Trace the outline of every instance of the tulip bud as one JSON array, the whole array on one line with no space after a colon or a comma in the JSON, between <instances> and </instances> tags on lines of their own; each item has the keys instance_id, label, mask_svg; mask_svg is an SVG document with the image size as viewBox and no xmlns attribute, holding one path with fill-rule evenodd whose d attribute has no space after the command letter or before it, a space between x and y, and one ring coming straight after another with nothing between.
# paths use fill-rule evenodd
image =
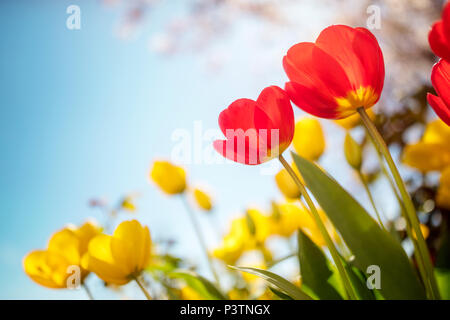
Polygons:
<instances>
[{"instance_id":1,"label":"tulip bud","mask_svg":"<svg viewBox=\"0 0 450 320\"><path fill-rule=\"evenodd\" d=\"M293 141L293 146L296 152L301 156L309 160L313 161L317 161L323 153L325 149L325 137L320 123L317 119L311 118L301 118L295 125L295 131Z\"/></svg>"},{"instance_id":2,"label":"tulip bud","mask_svg":"<svg viewBox=\"0 0 450 320\"><path fill-rule=\"evenodd\" d=\"M186 174L184 169L171 163L167 161L154 161L151 171L150 176L151 178L162 191L170 195L179 194L184 192L186 188Z\"/></svg>"},{"instance_id":3,"label":"tulip bud","mask_svg":"<svg viewBox=\"0 0 450 320\"><path fill-rule=\"evenodd\" d=\"M212 201L210 196L205 192L197 188L195 188L193 192L193 195L196 202L199 207L200 208L205 211L211 211L213 207Z\"/></svg>"},{"instance_id":4,"label":"tulip bud","mask_svg":"<svg viewBox=\"0 0 450 320\"><path fill-rule=\"evenodd\" d=\"M345 138L344 147L344 153L347 161L350 166L359 171L361 169L362 161L362 150L360 145L353 139L349 133L347 133Z\"/></svg>"}]
</instances>

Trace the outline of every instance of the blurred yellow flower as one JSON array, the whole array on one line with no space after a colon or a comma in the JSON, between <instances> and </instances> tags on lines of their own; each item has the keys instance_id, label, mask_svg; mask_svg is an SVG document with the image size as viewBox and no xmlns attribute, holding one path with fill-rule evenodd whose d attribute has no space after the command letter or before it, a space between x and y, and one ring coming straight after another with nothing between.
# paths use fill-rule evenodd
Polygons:
<instances>
[{"instance_id":1,"label":"blurred yellow flower","mask_svg":"<svg viewBox=\"0 0 450 320\"><path fill-rule=\"evenodd\" d=\"M125 196L127 197L124 197L121 203L121 209L131 212L137 211L136 210L136 206L134 203L134 197L130 196Z\"/></svg>"},{"instance_id":2,"label":"blurred yellow flower","mask_svg":"<svg viewBox=\"0 0 450 320\"><path fill-rule=\"evenodd\" d=\"M67 279L70 275L67 271L71 264L61 255L57 253L46 251L48 250L37 250L29 253L24 259L23 264L25 272L32 280L41 285L50 288L67 288Z\"/></svg>"},{"instance_id":3,"label":"blurred yellow flower","mask_svg":"<svg viewBox=\"0 0 450 320\"><path fill-rule=\"evenodd\" d=\"M80 227L69 226L53 234L48 243L47 249L33 251L25 257L23 263L24 269L27 275L38 284L51 288L67 288L67 278L73 274L72 266L76 266L80 267L80 282L82 283L89 272L81 266L81 262L87 251L88 244L90 240L102 231L94 222L87 222Z\"/></svg>"},{"instance_id":4,"label":"blurred yellow flower","mask_svg":"<svg viewBox=\"0 0 450 320\"><path fill-rule=\"evenodd\" d=\"M293 141L293 146L296 152L301 156L307 159L314 161L318 160L324 151L325 147L325 139L323 131L320 123L317 119L309 118L303 118L296 122L295 131Z\"/></svg>"},{"instance_id":5,"label":"blurred yellow flower","mask_svg":"<svg viewBox=\"0 0 450 320\"><path fill-rule=\"evenodd\" d=\"M88 248L88 253L83 260L83 266L90 271L94 272L103 280L108 283L119 285L125 284L138 277L141 272L147 267L150 261L151 244L150 233L148 227L144 227L136 220L121 222L112 236L103 234L97 236L90 241Z\"/></svg>"},{"instance_id":6,"label":"blurred yellow flower","mask_svg":"<svg viewBox=\"0 0 450 320\"><path fill-rule=\"evenodd\" d=\"M362 151L361 147L352 137L348 132L345 137L344 148L344 154L347 161L350 166L354 169L358 171L361 169L362 161Z\"/></svg>"},{"instance_id":7,"label":"blurred yellow flower","mask_svg":"<svg viewBox=\"0 0 450 320\"><path fill-rule=\"evenodd\" d=\"M278 214L272 216L271 229L272 234L279 235L285 237L290 237L295 232L300 229L312 239L317 245L322 246L326 244L315 222L310 213L303 208L294 203L283 203L281 204L277 204ZM329 233L333 240L338 241L339 239L335 230L327 218L323 210L319 208L318 211Z\"/></svg>"},{"instance_id":8,"label":"blurred yellow flower","mask_svg":"<svg viewBox=\"0 0 450 320\"><path fill-rule=\"evenodd\" d=\"M291 199L295 199L299 198L301 194L300 189L299 189L294 181L287 171L287 170L283 168L275 175L275 180L277 185L279 189L286 198ZM292 166L293 170L297 170L296 166Z\"/></svg>"},{"instance_id":9,"label":"blurred yellow flower","mask_svg":"<svg viewBox=\"0 0 450 320\"><path fill-rule=\"evenodd\" d=\"M205 192L202 190L198 188L195 188L193 191L193 195L196 202L198 206L199 207L204 210L207 211L208 211L212 210L213 206L211 197Z\"/></svg>"},{"instance_id":10,"label":"blurred yellow flower","mask_svg":"<svg viewBox=\"0 0 450 320\"><path fill-rule=\"evenodd\" d=\"M345 129L349 130L361 124L361 120L359 115L360 114L356 113L344 119L334 120L334 122ZM375 117L375 114L372 107L371 109L366 109L366 111L372 121Z\"/></svg>"},{"instance_id":11,"label":"blurred yellow flower","mask_svg":"<svg viewBox=\"0 0 450 320\"><path fill-rule=\"evenodd\" d=\"M442 171L440 179L440 183L437 192L436 198L436 202L438 206L446 209L450 209L450 166L448 167Z\"/></svg>"},{"instance_id":12,"label":"blurred yellow flower","mask_svg":"<svg viewBox=\"0 0 450 320\"><path fill-rule=\"evenodd\" d=\"M440 171L450 165L450 127L440 120L435 120L427 125L424 135L421 141L415 144L409 145L406 146L403 152L403 162L408 165L417 169L423 172L434 171Z\"/></svg>"},{"instance_id":13,"label":"blurred yellow flower","mask_svg":"<svg viewBox=\"0 0 450 320\"><path fill-rule=\"evenodd\" d=\"M267 237L270 235L271 231L269 217L263 214L258 209L249 209L246 216L237 218L232 221L229 233L225 235L220 246L213 251L213 256L231 265L235 263L245 251L255 249L261 249Z\"/></svg>"},{"instance_id":14,"label":"blurred yellow flower","mask_svg":"<svg viewBox=\"0 0 450 320\"><path fill-rule=\"evenodd\" d=\"M204 298L196 291L190 287L189 286L185 286L180 289L180 300L204 300Z\"/></svg>"},{"instance_id":15,"label":"blurred yellow flower","mask_svg":"<svg viewBox=\"0 0 450 320\"><path fill-rule=\"evenodd\" d=\"M186 188L186 174L184 169L171 163L167 161L154 161L150 174L151 178L158 186L162 191L170 195L179 194L184 192Z\"/></svg>"}]
</instances>

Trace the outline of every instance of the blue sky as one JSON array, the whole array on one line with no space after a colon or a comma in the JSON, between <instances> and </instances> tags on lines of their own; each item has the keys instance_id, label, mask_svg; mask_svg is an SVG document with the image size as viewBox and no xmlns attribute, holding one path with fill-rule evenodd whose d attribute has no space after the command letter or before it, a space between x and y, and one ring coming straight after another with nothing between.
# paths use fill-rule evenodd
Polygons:
<instances>
[{"instance_id":1,"label":"blue sky","mask_svg":"<svg viewBox=\"0 0 450 320\"><path fill-rule=\"evenodd\" d=\"M22 269L22 258L30 250L44 247L51 234L69 222L79 224L90 216L102 220L100 213L87 207L88 200L96 196L115 201L127 192L139 192L137 219L149 225L153 238L176 238L180 243L174 251L195 261L203 258L180 201L163 196L149 181L148 174L151 162L156 157L169 157L174 144L170 138L174 129L192 130L194 121L201 120L203 128L217 128L217 115L235 99L242 97L256 98L262 88L274 84L282 86L285 80L281 66L281 55L295 39L289 37L279 49L279 60L268 60L270 71L254 76L254 66L249 62L259 53L245 43L245 35L237 36L223 35L218 41L232 62L217 75L205 71L205 55L188 53L165 58L149 51L146 36L125 43L114 36L113 30L119 17L118 10L108 10L95 1L0 1L0 11L2 49L0 53L0 91L2 115L0 121L1 170L0 189L0 298L86 298L81 291L55 291L40 287L27 278ZM280 197L271 176L261 175L258 167L186 164L190 181L210 186L217 198L217 215L221 230L226 229L226 222L250 204L269 207L270 199ZM175 1L165 5L149 19L144 32L158 31L169 16L183 11L182 1ZM71 4L80 4L82 30L72 31L66 28L66 8ZM332 165L336 159L336 155L322 161L332 172L345 177L345 171ZM217 235L209 227L207 219L201 218L211 247L217 240ZM93 279L93 294L100 298L110 297ZM328 129L341 142L343 134L334 125ZM325 27L325 20L316 20L315 25Z\"/></svg>"}]
</instances>

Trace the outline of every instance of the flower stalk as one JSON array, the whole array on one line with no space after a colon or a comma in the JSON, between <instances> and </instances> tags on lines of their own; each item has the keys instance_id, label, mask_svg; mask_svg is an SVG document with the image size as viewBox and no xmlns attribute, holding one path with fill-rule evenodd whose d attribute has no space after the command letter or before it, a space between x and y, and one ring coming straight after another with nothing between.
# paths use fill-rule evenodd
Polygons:
<instances>
[{"instance_id":1,"label":"flower stalk","mask_svg":"<svg viewBox=\"0 0 450 320\"><path fill-rule=\"evenodd\" d=\"M281 154L280 154L278 158L281 163L285 168L291 176L297 185L301 192L304 198L317 225L321 234L324 239L331 254L334 262L337 268L343 283L347 297L352 300L358 300L350 281L347 273L342 263L341 258L330 236L327 231L325 226L321 219L316 207L315 206L306 189L292 168Z\"/></svg>"},{"instance_id":2,"label":"flower stalk","mask_svg":"<svg viewBox=\"0 0 450 320\"><path fill-rule=\"evenodd\" d=\"M213 262L209 253L199 224L193 211L188 203L186 198L183 193L182 197L183 203L190 218L192 225L197 237L201 247L203 251L206 256L210 270L215 280L216 284L220 287L220 281L217 272L216 272L214 267Z\"/></svg>"},{"instance_id":3,"label":"flower stalk","mask_svg":"<svg viewBox=\"0 0 450 320\"><path fill-rule=\"evenodd\" d=\"M152 300L152 298L148 291L147 290L142 283L141 280L139 280L138 276L137 276L133 277L133 278L140 288L141 290L144 294L147 299L148 300Z\"/></svg>"},{"instance_id":4,"label":"flower stalk","mask_svg":"<svg viewBox=\"0 0 450 320\"><path fill-rule=\"evenodd\" d=\"M409 227L411 227L413 236L412 240L415 245L415 253L419 266L419 271L421 274L428 296L433 299L440 299L439 292L432 265L430 255L420 228L420 224L414 206L404 183L385 142L375 126L370 119L363 107L357 108L357 110L361 117L363 123L375 147L384 157L400 194L405 209L401 212L405 214L405 218L409 223Z\"/></svg>"},{"instance_id":5,"label":"flower stalk","mask_svg":"<svg viewBox=\"0 0 450 320\"><path fill-rule=\"evenodd\" d=\"M86 293L87 297L88 295L89 300L95 300L88 286L83 282L82 284L81 284L83 288Z\"/></svg>"},{"instance_id":6,"label":"flower stalk","mask_svg":"<svg viewBox=\"0 0 450 320\"><path fill-rule=\"evenodd\" d=\"M357 173L360 180L367 194L373 208L377 217L379 223L382 228L387 231L386 227L384 225L380 214L377 208L373 197L368 184L366 180L361 171L362 170L357 170Z\"/></svg>"}]
</instances>

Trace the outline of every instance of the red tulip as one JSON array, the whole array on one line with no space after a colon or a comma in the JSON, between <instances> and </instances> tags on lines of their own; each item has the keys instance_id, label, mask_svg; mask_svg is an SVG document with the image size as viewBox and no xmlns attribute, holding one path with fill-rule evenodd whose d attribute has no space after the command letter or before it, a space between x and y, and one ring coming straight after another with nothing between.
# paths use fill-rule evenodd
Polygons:
<instances>
[{"instance_id":1,"label":"red tulip","mask_svg":"<svg viewBox=\"0 0 450 320\"><path fill-rule=\"evenodd\" d=\"M219 125L227 140L218 140L214 141L214 146L215 150L227 158L240 163L252 165L259 164L267 161L280 155L290 144L293 138L294 130L294 115L290 101L285 91L275 85L264 89L261 93L256 101L248 99L239 99L235 101L226 109L221 112L219 116Z\"/></svg>"},{"instance_id":2,"label":"red tulip","mask_svg":"<svg viewBox=\"0 0 450 320\"><path fill-rule=\"evenodd\" d=\"M437 114L446 124L450 126L450 62L442 59L433 66L431 77L432 84L438 95L438 97L428 92L427 98L428 102Z\"/></svg>"},{"instance_id":3,"label":"red tulip","mask_svg":"<svg viewBox=\"0 0 450 320\"><path fill-rule=\"evenodd\" d=\"M353 28L342 25L334 25L323 30L320 34L315 43L305 42L297 44L290 48L283 60L283 66L290 80L286 85L286 90L290 98L298 107L311 114L322 118L337 119L345 118L355 113L359 107L370 108L379 100L383 86L385 73L383 55L376 39L372 33L364 28Z\"/></svg>"},{"instance_id":4,"label":"red tulip","mask_svg":"<svg viewBox=\"0 0 450 320\"><path fill-rule=\"evenodd\" d=\"M428 38L430 46L433 52L438 56L442 58L450 61L450 1L445 6L442 13L442 20L435 23L429 33Z\"/></svg>"}]
</instances>

